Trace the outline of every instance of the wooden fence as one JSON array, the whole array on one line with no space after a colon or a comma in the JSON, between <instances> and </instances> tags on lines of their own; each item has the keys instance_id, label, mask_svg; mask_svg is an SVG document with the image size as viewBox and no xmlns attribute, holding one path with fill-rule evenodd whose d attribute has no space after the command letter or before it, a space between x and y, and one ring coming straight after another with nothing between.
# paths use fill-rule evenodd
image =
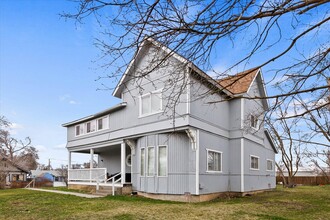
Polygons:
<instances>
[{"instance_id":1,"label":"wooden fence","mask_svg":"<svg viewBox=\"0 0 330 220\"><path fill-rule=\"evenodd\" d=\"M330 184L329 179L328 179L324 176L308 176L302 177L298 176L300 177L293 177L293 182L298 185L321 185ZM276 178L276 183L283 182L283 181L282 177L278 176ZM286 176L286 180L288 179Z\"/></svg>"}]
</instances>

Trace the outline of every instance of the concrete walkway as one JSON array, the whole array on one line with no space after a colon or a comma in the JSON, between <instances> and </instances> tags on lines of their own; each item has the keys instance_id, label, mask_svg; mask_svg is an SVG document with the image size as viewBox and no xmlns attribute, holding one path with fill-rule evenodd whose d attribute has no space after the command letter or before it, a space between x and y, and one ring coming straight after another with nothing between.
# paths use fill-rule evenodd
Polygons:
<instances>
[{"instance_id":1,"label":"concrete walkway","mask_svg":"<svg viewBox=\"0 0 330 220\"><path fill-rule=\"evenodd\" d=\"M89 198L100 198L105 196L96 195L88 194L79 193L71 192L70 192L55 190L51 190L35 188L24 188L30 190L41 191L55 193L63 194L72 195L80 197Z\"/></svg>"}]
</instances>

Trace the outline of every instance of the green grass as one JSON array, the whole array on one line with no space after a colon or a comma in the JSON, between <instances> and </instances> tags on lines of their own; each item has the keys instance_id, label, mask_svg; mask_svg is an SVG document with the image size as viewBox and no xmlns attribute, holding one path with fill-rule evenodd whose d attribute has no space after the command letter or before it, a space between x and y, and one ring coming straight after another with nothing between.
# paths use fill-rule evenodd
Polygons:
<instances>
[{"instance_id":1,"label":"green grass","mask_svg":"<svg viewBox=\"0 0 330 220\"><path fill-rule=\"evenodd\" d=\"M288 219L330 219L330 186L299 187L290 189L278 188L274 191L241 198L219 199L211 202L195 203L184 203L160 201L137 197L124 196L108 197L94 199L80 198L75 196L20 189L6 190L0 190L0 219L106 219L172 219L267 219L279 220Z\"/></svg>"}]
</instances>

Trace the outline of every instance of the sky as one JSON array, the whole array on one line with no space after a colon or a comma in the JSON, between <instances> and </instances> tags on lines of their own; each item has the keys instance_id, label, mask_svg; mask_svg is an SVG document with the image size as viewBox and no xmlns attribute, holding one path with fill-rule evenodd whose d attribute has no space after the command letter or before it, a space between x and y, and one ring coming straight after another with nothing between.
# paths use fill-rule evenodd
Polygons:
<instances>
[{"instance_id":1,"label":"sky","mask_svg":"<svg viewBox=\"0 0 330 220\"><path fill-rule=\"evenodd\" d=\"M47 164L49 159L53 167L59 167L63 164L67 164L68 153L65 148L66 142L66 128L60 126L64 123L90 115L108 108L120 102L117 98L112 97L110 90L100 90L102 81L97 81L98 76L105 76L107 70L100 68L98 60L101 52L94 46L95 38L100 36L97 23L91 16L84 20L84 24L77 24L72 20L66 20L59 15L64 12L76 12L77 3L64 0L0 0L0 114L6 117L12 124L11 133L15 138L22 139L28 136L32 139L32 145L38 149L41 164ZM212 61L216 70L225 70L249 44L243 42L235 42L235 47L229 42L220 42L218 54L213 54ZM73 154L72 161L80 163L89 159L89 154L84 157ZM267 69L271 69L279 63L271 64L262 69L266 82L271 78L267 74ZM303 41L301 47L308 52L313 46L312 41ZM249 68L253 67L254 61L259 61L264 58L265 54L256 55ZM114 87L116 83L109 80L105 83L110 87ZM272 48L272 55L280 51L280 47ZM278 61L283 64L289 62L287 58L283 58ZM268 85L268 94L272 96L273 90ZM282 31L290 31L284 26ZM290 30L298 33L302 30Z\"/></svg>"},{"instance_id":2,"label":"sky","mask_svg":"<svg viewBox=\"0 0 330 220\"><path fill-rule=\"evenodd\" d=\"M58 15L64 11L75 10L76 5L69 1L45 0L22 1L0 0L0 113L13 123L11 131L12 135L20 140L28 136L32 139L32 143L39 151L39 163L46 164L50 158L52 167L58 167L62 164L67 164L68 153L65 148L66 142L66 129L61 124L86 116L110 107L120 101L112 96L110 91L97 91L101 86L99 81L95 81L99 75L104 74L104 70L100 69L94 61L99 55L98 49L93 45L95 33L92 20L86 21L84 25L77 25L72 21L66 21ZM72 160L78 162L82 160L79 155L73 155Z\"/></svg>"}]
</instances>

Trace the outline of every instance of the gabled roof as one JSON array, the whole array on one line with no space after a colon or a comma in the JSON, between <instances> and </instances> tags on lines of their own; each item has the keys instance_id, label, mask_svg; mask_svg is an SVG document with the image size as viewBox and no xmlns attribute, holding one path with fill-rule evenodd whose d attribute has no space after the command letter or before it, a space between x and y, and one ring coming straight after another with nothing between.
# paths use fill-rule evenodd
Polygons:
<instances>
[{"instance_id":1,"label":"gabled roof","mask_svg":"<svg viewBox=\"0 0 330 220\"><path fill-rule=\"evenodd\" d=\"M95 118L103 116L112 112L114 112L123 108L126 107L127 102L122 102L112 107L97 113L89 116L84 117L80 119L74 120L74 121L62 124L63 127L67 127L73 125L88 121L89 120L95 119Z\"/></svg>"},{"instance_id":2,"label":"gabled roof","mask_svg":"<svg viewBox=\"0 0 330 220\"><path fill-rule=\"evenodd\" d=\"M230 91L231 93L236 95L248 92L248 91L250 87L260 70L259 68L254 68L239 73L235 75L227 77L218 81L220 85Z\"/></svg>"},{"instance_id":3,"label":"gabled roof","mask_svg":"<svg viewBox=\"0 0 330 220\"><path fill-rule=\"evenodd\" d=\"M135 54L114 90L112 95L118 98L121 98L121 92L125 87L125 83L129 80L130 76L130 72L143 52L142 52L147 44L152 44L166 52L179 61L187 64L187 66L213 86L217 88L225 94L230 97L236 97L245 93L247 93L252 84L257 77L258 76L262 86L261 91L261 96L266 96L266 92L263 84L263 80L261 74L260 68L254 68L240 73L234 76L231 76L221 80L216 80L211 77L195 65L190 61L185 58L157 41L151 38L146 37L141 44ZM263 99L262 102L265 109L267 109L268 105L267 100Z\"/></svg>"},{"instance_id":4,"label":"gabled roof","mask_svg":"<svg viewBox=\"0 0 330 220\"><path fill-rule=\"evenodd\" d=\"M28 173L30 172L26 169L16 164L9 159L5 157L1 156L0 157L0 161L4 161L8 163L12 166L18 169L19 170L20 170L26 173Z\"/></svg>"},{"instance_id":5,"label":"gabled roof","mask_svg":"<svg viewBox=\"0 0 330 220\"><path fill-rule=\"evenodd\" d=\"M265 129L264 131L265 135L269 142L272 148L276 154L278 153L278 149L276 147L270 134L268 130L269 129Z\"/></svg>"},{"instance_id":6,"label":"gabled roof","mask_svg":"<svg viewBox=\"0 0 330 220\"><path fill-rule=\"evenodd\" d=\"M190 61L185 58L172 50L153 39L148 37L146 37L141 44L135 54L121 78L119 82L115 88L112 95L117 98L121 98L121 93L124 87L125 87L125 82L129 81L130 75L131 74L129 74L131 70L139 59L139 58L143 52L144 48L149 44L155 45L157 47L161 49L182 63L184 63L196 73L207 80L210 83L214 86L217 87L228 96L234 95L224 88L215 80L200 69Z\"/></svg>"}]
</instances>

